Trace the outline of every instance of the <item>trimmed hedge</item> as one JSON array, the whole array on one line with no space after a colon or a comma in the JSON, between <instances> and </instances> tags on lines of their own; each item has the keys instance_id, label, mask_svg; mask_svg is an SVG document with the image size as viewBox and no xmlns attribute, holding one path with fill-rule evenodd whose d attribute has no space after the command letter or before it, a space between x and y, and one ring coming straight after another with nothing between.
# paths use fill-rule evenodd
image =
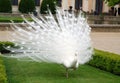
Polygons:
<instances>
[{"instance_id":1,"label":"trimmed hedge","mask_svg":"<svg viewBox=\"0 0 120 83\"><path fill-rule=\"evenodd\" d=\"M118 75L120 75L120 55L116 54L103 51L99 50L96 50L95 48L95 55L94 53L93 58L88 64L90 65L101 69L112 73Z\"/></svg>"},{"instance_id":2,"label":"trimmed hedge","mask_svg":"<svg viewBox=\"0 0 120 83\"><path fill-rule=\"evenodd\" d=\"M7 77L5 67L3 64L3 61L1 57L0 58L0 83L9 83L7 81Z\"/></svg>"},{"instance_id":3,"label":"trimmed hedge","mask_svg":"<svg viewBox=\"0 0 120 83\"><path fill-rule=\"evenodd\" d=\"M33 0L21 0L19 4L19 8L18 8L21 13L25 13L34 12L35 10L35 1Z\"/></svg>"},{"instance_id":4,"label":"trimmed hedge","mask_svg":"<svg viewBox=\"0 0 120 83\"><path fill-rule=\"evenodd\" d=\"M95 54L94 52L93 58L88 64L97 68L110 72L117 75L120 75L120 55L116 54L103 51L99 50L96 50L95 48ZM11 52L7 50L3 47L6 46L4 47L9 46L14 47L14 43L10 42L6 41L8 42L1 42L0 40L0 52L3 53L7 53Z\"/></svg>"},{"instance_id":5,"label":"trimmed hedge","mask_svg":"<svg viewBox=\"0 0 120 83\"><path fill-rule=\"evenodd\" d=\"M11 0L0 0L0 12L7 13L11 13L12 11L12 7Z\"/></svg>"},{"instance_id":6,"label":"trimmed hedge","mask_svg":"<svg viewBox=\"0 0 120 83\"><path fill-rule=\"evenodd\" d=\"M4 42L0 41L0 53L10 53L10 51L5 49L4 47L5 47L9 46L14 47L14 43L6 41L7 42Z\"/></svg>"},{"instance_id":7,"label":"trimmed hedge","mask_svg":"<svg viewBox=\"0 0 120 83\"><path fill-rule=\"evenodd\" d=\"M56 13L55 9L56 11L55 5L55 1L57 4L57 0L43 0L41 4L40 13L43 14L47 14L47 12L46 12L48 9L49 8L53 15L54 14ZM48 4L49 7L47 7Z\"/></svg>"}]
</instances>

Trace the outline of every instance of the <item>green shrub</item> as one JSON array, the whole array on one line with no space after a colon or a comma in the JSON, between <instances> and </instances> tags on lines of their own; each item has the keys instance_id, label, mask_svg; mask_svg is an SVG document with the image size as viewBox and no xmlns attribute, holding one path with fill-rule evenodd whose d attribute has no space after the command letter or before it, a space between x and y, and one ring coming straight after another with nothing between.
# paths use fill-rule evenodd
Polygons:
<instances>
[{"instance_id":1,"label":"green shrub","mask_svg":"<svg viewBox=\"0 0 120 83\"><path fill-rule=\"evenodd\" d=\"M48 9L47 4L49 7L49 8L52 13L53 14L57 13L54 11L56 10L55 6L55 2L58 2L55 0L43 0L41 5L40 12L42 14L46 14L46 12Z\"/></svg>"},{"instance_id":2,"label":"green shrub","mask_svg":"<svg viewBox=\"0 0 120 83\"><path fill-rule=\"evenodd\" d=\"M107 52L99 50L95 50L95 55L94 53L93 58L88 64L90 65L101 69L115 74L120 75L120 55L119 55L112 53Z\"/></svg>"},{"instance_id":3,"label":"green shrub","mask_svg":"<svg viewBox=\"0 0 120 83\"><path fill-rule=\"evenodd\" d=\"M3 64L2 58L0 56L0 83L7 83L7 79L6 72L5 68Z\"/></svg>"},{"instance_id":4,"label":"green shrub","mask_svg":"<svg viewBox=\"0 0 120 83\"><path fill-rule=\"evenodd\" d=\"M33 0L21 0L19 4L19 8L18 8L21 13L25 13L34 12L35 10L35 1Z\"/></svg>"},{"instance_id":5,"label":"green shrub","mask_svg":"<svg viewBox=\"0 0 120 83\"><path fill-rule=\"evenodd\" d=\"M5 13L11 13L12 11L12 9L11 0L0 0L0 12Z\"/></svg>"},{"instance_id":6,"label":"green shrub","mask_svg":"<svg viewBox=\"0 0 120 83\"><path fill-rule=\"evenodd\" d=\"M9 46L14 47L14 43L6 41L7 42L4 42L0 41L0 53L9 53L10 51L5 49L4 47L5 47Z\"/></svg>"}]
</instances>

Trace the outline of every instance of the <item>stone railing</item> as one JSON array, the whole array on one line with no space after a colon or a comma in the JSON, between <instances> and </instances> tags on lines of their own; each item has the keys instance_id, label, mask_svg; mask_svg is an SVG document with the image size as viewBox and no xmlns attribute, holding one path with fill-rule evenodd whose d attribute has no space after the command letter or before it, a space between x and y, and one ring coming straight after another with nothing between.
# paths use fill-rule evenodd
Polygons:
<instances>
[{"instance_id":1,"label":"stone railing","mask_svg":"<svg viewBox=\"0 0 120 83\"><path fill-rule=\"evenodd\" d=\"M99 16L91 15L87 15L88 19L88 22L92 28L92 31L102 31L109 32L113 31L116 32L120 32L120 16ZM0 31L2 31L6 30L6 27L8 27L8 30L11 30L10 27L11 24L9 23L0 23ZM16 14L11 14L7 13L3 14L5 13L1 14L0 12L0 16L16 16L14 17L22 15L20 13ZM21 26L20 23L15 23L20 26ZM30 16L28 14L24 14L26 16Z\"/></svg>"},{"instance_id":2,"label":"stone railing","mask_svg":"<svg viewBox=\"0 0 120 83\"><path fill-rule=\"evenodd\" d=\"M88 23L91 24L120 24L120 16L99 16L91 15L86 16L88 17Z\"/></svg>"},{"instance_id":3,"label":"stone railing","mask_svg":"<svg viewBox=\"0 0 120 83\"><path fill-rule=\"evenodd\" d=\"M93 32L120 32L120 25L113 24L115 25L111 24L89 24L92 29ZM0 23L0 31L4 31L9 30L7 31L12 31L11 26L13 24L9 23ZM24 28L26 26L24 26L19 23L14 23L18 26L20 26ZM26 25L27 25L27 24L26 23Z\"/></svg>"},{"instance_id":4,"label":"stone railing","mask_svg":"<svg viewBox=\"0 0 120 83\"><path fill-rule=\"evenodd\" d=\"M120 25L112 24L90 24L90 28L91 27L93 32L120 32Z\"/></svg>"},{"instance_id":5,"label":"stone railing","mask_svg":"<svg viewBox=\"0 0 120 83\"><path fill-rule=\"evenodd\" d=\"M88 23L91 24L120 24L120 16L116 16L102 15L97 16L99 15L87 15L88 19ZM0 13L0 16L11 16L20 17L21 15L21 13L13 14L15 13ZM29 14L24 14L24 16L28 16L29 18Z\"/></svg>"}]
</instances>

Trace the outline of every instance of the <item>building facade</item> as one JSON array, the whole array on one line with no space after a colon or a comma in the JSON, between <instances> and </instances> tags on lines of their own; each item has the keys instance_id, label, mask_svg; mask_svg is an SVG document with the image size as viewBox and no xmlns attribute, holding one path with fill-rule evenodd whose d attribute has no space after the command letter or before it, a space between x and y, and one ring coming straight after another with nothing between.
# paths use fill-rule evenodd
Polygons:
<instances>
[{"instance_id":1,"label":"building facade","mask_svg":"<svg viewBox=\"0 0 120 83\"><path fill-rule=\"evenodd\" d=\"M106 5L108 4L104 4L106 3L102 0L58 0L58 2L59 6L65 10L68 10L71 5L72 7L72 9L76 11L82 9L83 11L91 13L94 12L99 13L97 14L104 13L108 13L110 8ZM18 11L18 7L20 0L12 0L13 10L13 12L17 12ZM39 7L42 1L43 0L35 0L36 8L41 8Z\"/></svg>"},{"instance_id":2,"label":"building facade","mask_svg":"<svg viewBox=\"0 0 120 83\"><path fill-rule=\"evenodd\" d=\"M110 8L109 8L107 4L104 4L106 3L102 0L63 0L62 3L63 10L64 9L68 9L70 5L71 6L72 6L74 10L80 10L81 9L86 12L92 13L94 11L98 13L108 13ZM67 4L67 5L66 6L66 4Z\"/></svg>"}]
</instances>

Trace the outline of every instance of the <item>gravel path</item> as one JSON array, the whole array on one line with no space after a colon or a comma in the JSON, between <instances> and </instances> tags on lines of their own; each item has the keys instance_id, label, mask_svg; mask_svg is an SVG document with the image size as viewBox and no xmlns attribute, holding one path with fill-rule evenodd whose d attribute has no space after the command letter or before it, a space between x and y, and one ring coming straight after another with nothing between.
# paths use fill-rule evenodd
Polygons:
<instances>
[{"instance_id":1,"label":"gravel path","mask_svg":"<svg viewBox=\"0 0 120 83\"><path fill-rule=\"evenodd\" d=\"M93 32L92 31L91 36L93 42L93 46L98 49L99 49L111 52L118 54L120 54L120 32L116 33L118 32Z\"/></svg>"},{"instance_id":2,"label":"gravel path","mask_svg":"<svg viewBox=\"0 0 120 83\"><path fill-rule=\"evenodd\" d=\"M120 32L92 32L91 35L92 40L93 44L93 47L98 49L107 51L112 52L118 54L120 54ZM5 31L0 31L0 41L6 41L7 39L7 33L9 32Z\"/></svg>"}]
</instances>

